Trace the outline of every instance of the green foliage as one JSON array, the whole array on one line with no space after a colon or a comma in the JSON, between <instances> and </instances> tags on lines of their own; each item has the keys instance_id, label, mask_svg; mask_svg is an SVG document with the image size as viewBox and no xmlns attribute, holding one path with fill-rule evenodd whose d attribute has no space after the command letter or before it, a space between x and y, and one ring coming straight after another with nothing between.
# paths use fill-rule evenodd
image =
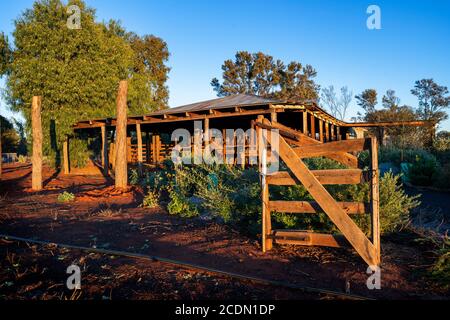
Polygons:
<instances>
[{"instance_id":1,"label":"green foliage","mask_svg":"<svg viewBox=\"0 0 450 320\"><path fill-rule=\"evenodd\" d=\"M147 208L153 208L158 207L159 203L159 194L157 191L153 190L149 190L143 200L142 207Z\"/></svg>"},{"instance_id":2,"label":"green foliage","mask_svg":"<svg viewBox=\"0 0 450 320\"><path fill-rule=\"evenodd\" d=\"M379 162L390 162L398 166L403 162L412 163L419 159L423 159L428 160L436 158L429 152L423 149L405 149L394 147L381 147L379 153Z\"/></svg>"},{"instance_id":3,"label":"green foliage","mask_svg":"<svg viewBox=\"0 0 450 320\"><path fill-rule=\"evenodd\" d=\"M423 79L415 82L414 89L410 90L413 95L417 96L419 103L418 114L421 119L427 120L431 120L439 122L448 118L448 116L445 110L450 106L450 99L449 92L447 87L438 85L433 79Z\"/></svg>"},{"instance_id":4,"label":"green foliage","mask_svg":"<svg viewBox=\"0 0 450 320\"><path fill-rule=\"evenodd\" d=\"M5 34L2 31L0 34L0 77L4 75L8 71L12 56L10 46L8 40L8 39Z\"/></svg>"},{"instance_id":5,"label":"green foliage","mask_svg":"<svg viewBox=\"0 0 450 320\"><path fill-rule=\"evenodd\" d=\"M403 226L409 221L409 212L421 203L417 200L421 196L408 196L401 187L400 181L400 175L395 175L388 171L380 180L380 227L381 233L387 233L396 231Z\"/></svg>"},{"instance_id":6,"label":"green foliage","mask_svg":"<svg viewBox=\"0 0 450 320\"><path fill-rule=\"evenodd\" d=\"M140 183L140 179L138 170L134 169L131 169L129 174L128 175L129 179L129 183L132 185L138 185Z\"/></svg>"},{"instance_id":7,"label":"green foliage","mask_svg":"<svg viewBox=\"0 0 450 320\"><path fill-rule=\"evenodd\" d=\"M420 186L429 186L433 185L435 176L438 171L438 164L436 159L433 155L421 156L417 155L415 159L412 163L408 171L408 176L412 184Z\"/></svg>"},{"instance_id":8,"label":"green foliage","mask_svg":"<svg viewBox=\"0 0 450 320\"><path fill-rule=\"evenodd\" d=\"M120 80L129 79L129 90L130 96L129 113L139 113L165 107L167 99L167 90L164 83L167 78L168 69L163 65L169 55L164 41L152 36L130 38L126 32L115 22L107 24L95 22L95 10L87 7L82 0L70 0L66 5L60 0L39 0L34 3L32 8L25 11L15 22L13 60L8 64L7 81L7 100L11 110L22 113L26 121L26 127L29 135L31 126L30 121L30 104L33 95L43 96L42 107L42 122L44 135L43 146L44 155L60 157L63 142L66 134L72 134L72 125L79 120L114 116L117 87ZM67 6L76 4L81 10L81 29L72 30L67 27L67 21L71 13L67 13ZM55 158L54 163L58 164L60 160Z\"/></svg>"},{"instance_id":9,"label":"green foliage","mask_svg":"<svg viewBox=\"0 0 450 320\"><path fill-rule=\"evenodd\" d=\"M0 121L1 143L1 149L3 153L13 153L18 152L19 146L21 139L17 131L9 120L4 117L0 115Z\"/></svg>"},{"instance_id":10,"label":"green foliage","mask_svg":"<svg viewBox=\"0 0 450 320\"><path fill-rule=\"evenodd\" d=\"M64 192L58 195L57 200L59 202L71 202L75 200L75 195L72 193L65 191Z\"/></svg>"},{"instance_id":11,"label":"green foliage","mask_svg":"<svg viewBox=\"0 0 450 320\"><path fill-rule=\"evenodd\" d=\"M169 213L187 217L198 216L201 212L211 217L218 218L225 223L230 224L244 232L254 235L260 233L261 223L261 191L258 171L254 168L243 170L235 166L217 165L177 166L168 163L165 171L157 171L147 174L145 184L152 190L168 190L170 201L168 207ZM408 222L410 210L418 205L417 197L409 197L403 190L399 181L400 176L389 173L380 178L380 228L382 233L394 232ZM322 213L311 215L299 215L284 213L273 213L273 228L290 228L334 233L338 231L326 214ZM331 195L338 201L368 202L370 189L368 183L357 185L349 185L325 186ZM294 186L270 186L270 198L274 200L299 201L312 201L313 199L302 185ZM314 158L305 160L310 169L325 169L342 168L341 164L326 158ZM360 216L352 216L365 232L370 233L369 214Z\"/></svg>"},{"instance_id":12,"label":"green foliage","mask_svg":"<svg viewBox=\"0 0 450 320\"><path fill-rule=\"evenodd\" d=\"M303 66L301 63L293 61L286 65L281 60L275 60L272 56L259 52L254 54L244 51L238 51L235 56L235 61L230 60L226 60L222 66L223 74L223 82L222 83L216 78L212 79L211 84L214 90L220 96L225 96L242 93L251 94L267 97L275 97L281 99L317 99L319 87L313 80L317 74L316 70L310 65Z\"/></svg>"},{"instance_id":13,"label":"green foliage","mask_svg":"<svg viewBox=\"0 0 450 320\"><path fill-rule=\"evenodd\" d=\"M439 249L435 252L437 256L437 258L430 271L430 276L437 282L442 284L445 289L450 289L450 239L447 237L445 237L443 242Z\"/></svg>"},{"instance_id":14,"label":"green foliage","mask_svg":"<svg viewBox=\"0 0 450 320\"><path fill-rule=\"evenodd\" d=\"M170 215L178 215L182 217L189 218L198 216L199 214L198 208L177 188L174 188L170 193L170 201L167 208Z\"/></svg>"},{"instance_id":15,"label":"green foliage","mask_svg":"<svg viewBox=\"0 0 450 320\"><path fill-rule=\"evenodd\" d=\"M22 164L26 163L28 159L27 158L27 157L23 155L19 155L18 160L18 162Z\"/></svg>"},{"instance_id":16,"label":"green foliage","mask_svg":"<svg viewBox=\"0 0 450 320\"><path fill-rule=\"evenodd\" d=\"M89 141L85 139L79 138L71 138L69 144L69 149L70 163L71 167L78 168L85 168L89 160L93 156L93 152L89 148ZM54 159L59 159L56 155Z\"/></svg>"}]
</instances>

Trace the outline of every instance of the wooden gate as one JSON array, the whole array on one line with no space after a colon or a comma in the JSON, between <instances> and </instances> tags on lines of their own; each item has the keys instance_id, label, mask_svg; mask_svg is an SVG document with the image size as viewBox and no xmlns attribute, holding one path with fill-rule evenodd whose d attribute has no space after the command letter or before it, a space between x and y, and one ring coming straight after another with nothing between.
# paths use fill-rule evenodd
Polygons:
<instances>
[{"instance_id":1,"label":"wooden gate","mask_svg":"<svg viewBox=\"0 0 450 320\"><path fill-rule=\"evenodd\" d=\"M323 143L276 122L265 119L260 119L255 123L258 134L258 147L260 159L266 159L267 147L271 148L271 153L278 152L279 157L288 167L289 171L281 171L265 176L263 169L262 182L262 243L264 252L271 249L273 244L290 244L338 247L345 245L348 241L368 265L377 267L380 263L379 199L379 180L376 138L346 140ZM271 216L272 212L300 214L315 214L323 211L337 227L343 235L320 234L307 231L291 230L273 230L271 224ZM324 187L324 185L349 184L358 184L369 180L371 184L370 203L342 202L337 202ZM316 202L298 201L271 201L269 197L269 185L289 186L299 184L303 185ZM335 160L345 165L349 169L317 170L310 170L301 159L314 157L327 157ZM371 237L370 241L349 215L371 213ZM367 173L359 169L357 157L349 152L357 152L370 149L371 166ZM270 146L270 133L263 134L264 129L277 129L279 134L279 147L276 151L274 146Z\"/></svg>"}]
</instances>

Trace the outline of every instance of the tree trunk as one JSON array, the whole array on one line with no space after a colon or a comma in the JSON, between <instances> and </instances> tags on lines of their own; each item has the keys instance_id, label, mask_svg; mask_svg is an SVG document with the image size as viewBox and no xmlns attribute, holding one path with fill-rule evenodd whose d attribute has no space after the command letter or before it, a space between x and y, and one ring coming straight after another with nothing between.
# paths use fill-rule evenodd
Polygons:
<instances>
[{"instance_id":1,"label":"tree trunk","mask_svg":"<svg viewBox=\"0 0 450 320\"><path fill-rule=\"evenodd\" d=\"M41 104L42 98L38 96L34 96L32 100L32 129L33 143L32 166L32 189L36 191L42 190L42 141L43 137L42 133L41 114Z\"/></svg>"},{"instance_id":2,"label":"tree trunk","mask_svg":"<svg viewBox=\"0 0 450 320\"><path fill-rule=\"evenodd\" d=\"M117 99L116 142L115 147L116 151L115 170L115 187L123 189L127 187L128 180L127 165L127 95L128 85L127 81L120 81Z\"/></svg>"}]
</instances>

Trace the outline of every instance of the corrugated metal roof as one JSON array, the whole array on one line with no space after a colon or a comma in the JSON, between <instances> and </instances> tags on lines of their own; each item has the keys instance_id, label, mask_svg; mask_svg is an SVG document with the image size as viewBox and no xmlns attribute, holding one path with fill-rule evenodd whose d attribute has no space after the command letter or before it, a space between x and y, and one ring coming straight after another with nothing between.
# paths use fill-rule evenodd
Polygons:
<instances>
[{"instance_id":1,"label":"corrugated metal roof","mask_svg":"<svg viewBox=\"0 0 450 320\"><path fill-rule=\"evenodd\" d=\"M274 103L283 103L283 100L271 99L253 95L245 94L238 94L234 95L200 102L162 110L151 113L149 116L154 115L159 115L169 113L176 113L201 111L231 107L247 106L252 105L262 105Z\"/></svg>"}]
</instances>

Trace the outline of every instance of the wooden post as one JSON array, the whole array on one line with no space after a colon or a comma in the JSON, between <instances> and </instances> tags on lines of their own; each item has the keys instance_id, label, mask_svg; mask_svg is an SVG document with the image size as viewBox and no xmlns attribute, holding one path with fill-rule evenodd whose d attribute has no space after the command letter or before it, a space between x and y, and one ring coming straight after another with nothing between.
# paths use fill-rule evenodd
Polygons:
<instances>
[{"instance_id":1,"label":"wooden post","mask_svg":"<svg viewBox=\"0 0 450 320\"><path fill-rule=\"evenodd\" d=\"M141 125L140 123L136 123L136 128L137 140L138 148L137 152L138 160L139 174L142 175L143 155L143 149L142 138Z\"/></svg>"},{"instance_id":2,"label":"wooden post","mask_svg":"<svg viewBox=\"0 0 450 320\"><path fill-rule=\"evenodd\" d=\"M324 142L324 138L323 125L323 120L319 119L319 138L320 142Z\"/></svg>"},{"instance_id":3,"label":"wooden post","mask_svg":"<svg viewBox=\"0 0 450 320\"><path fill-rule=\"evenodd\" d=\"M223 147L223 164L228 164L227 161L227 151L228 153L227 146L227 142L226 129L222 129Z\"/></svg>"},{"instance_id":4,"label":"wooden post","mask_svg":"<svg viewBox=\"0 0 450 320\"><path fill-rule=\"evenodd\" d=\"M131 163L132 161L132 150L131 137L128 137L127 135L126 141L127 149L126 153L127 157L127 163Z\"/></svg>"},{"instance_id":5,"label":"wooden post","mask_svg":"<svg viewBox=\"0 0 450 320\"><path fill-rule=\"evenodd\" d=\"M156 155L155 160L156 158L156 164L159 164L161 159L160 160L161 146L161 141L160 136L159 134L155 136L155 151Z\"/></svg>"},{"instance_id":6,"label":"wooden post","mask_svg":"<svg viewBox=\"0 0 450 320\"><path fill-rule=\"evenodd\" d=\"M340 126L338 126L336 127L337 139L338 141L342 140L342 138L340 130Z\"/></svg>"},{"instance_id":7,"label":"wooden post","mask_svg":"<svg viewBox=\"0 0 450 320\"><path fill-rule=\"evenodd\" d=\"M307 115L308 115L306 110L304 110L303 113L303 134L308 135L308 119Z\"/></svg>"},{"instance_id":8,"label":"wooden post","mask_svg":"<svg viewBox=\"0 0 450 320\"><path fill-rule=\"evenodd\" d=\"M277 113L275 112L271 112L271 122L278 122L277 119Z\"/></svg>"},{"instance_id":9,"label":"wooden post","mask_svg":"<svg viewBox=\"0 0 450 320\"><path fill-rule=\"evenodd\" d=\"M262 164L261 166L263 147L263 134L262 130L260 126L258 126L256 127L257 137L257 147L258 161L258 165L260 172L262 169ZM263 123L264 116L262 115L258 115L257 120L257 122Z\"/></svg>"},{"instance_id":10,"label":"wooden post","mask_svg":"<svg viewBox=\"0 0 450 320\"><path fill-rule=\"evenodd\" d=\"M210 142L209 125L209 118L205 118L204 121L204 136L203 134L204 142L204 149L206 149Z\"/></svg>"},{"instance_id":11,"label":"wooden post","mask_svg":"<svg viewBox=\"0 0 450 320\"><path fill-rule=\"evenodd\" d=\"M335 141L336 140L335 135L335 128L334 124L331 124L330 126L330 130L331 134L330 139L331 141Z\"/></svg>"},{"instance_id":12,"label":"wooden post","mask_svg":"<svg viewBox=\"0 0 450 320\"><path fill-rule=\"evenodd\" d=\"M380 261L381 250L380 241L380 236L379 203L379 181L378 158L378 146L376 137L371 137L371 167L372 171L371 184L371 209L372 217L372 241L375 248L376 248L378 261Z\"/></svg>"},{"instance_id":13,"label":"wooden post","mask_svg":"<svg viewBox=\"0 0 450 320\"><path fill-rule=\"evenodd\" d=\"M329 123L327 122L325 122L325 141L328 142L330 141Z\"/></svg>"},{"instance_id":14,"label":"wooden post","mask_svg":"<svg viewBox=\"0 0 450 320\"><path fill-rule=\"evenodd\" d=\"M42 141L43 137L42 133L41 114L41 106L42 98L39 96L34 96L32 99L32 128L33 144L32 167L32 189L36 191L42 190Z\"/></svg>"},{"instance_id":15,"label":"wooden post","mask_svg":"<svg viewBox=\"0 0 450 320\"><path fill-rule=\"evenodd\" d=\"M108 142L108 138L105 125L104 124L101 128L101 135L102 143L101 156L103 172L104 175L107 176L109 172L109 153L108 148L109 150Z\"/></svg>"},{"instance_id":16,"label":"wooden post","mask_svg":"<svg viewBox=\"0 0 450 320\"><path fill-rule=\"evenodd\" d=\"M261 162L261 172L262 194L262 242L263 252L265 252L272 249L273 243L272 239L270 238L271 230L271 214L269 198L269 188L267 180L267 144L262 143L260 146L262 150L261 155L262 155ZM261 133L263 131L260 129Z\"/></svg>"},{"instance_id":17,"label":"wooden post","mask_svg":"<svg viewBox=\"0 0 450 320\"><path fill-rule=\"evenodd\" d=\"M127 81L120 81L118 92L117 100L116 141L115 149L116 149L115 172L115 187L123 189L127 187L128 180L127 165L127 97L128 85Z\"/></svg>"},{"instance_id":18,"label":"wooden post","mask_svg":"<svg viewBox=\"0 0 450 320\"><path fill-rule=\"evenodd\" d=\"M315 117L313 113L311 113L311 137L314 139L316 139L316 135L315 122Z\"/></svg>"},{"instance_id":19,"label":"wooden post","mask_svg":"<svg viewBox=\"0 0 450 320\"><path fill-rule=\"evenodd\" d=\"M63 143L63 170L65 175L68 175L70 172L70 166L69 147L69 138L67 135Z\"/></svg>"},{"instance_id":20,"label":"wooden post","mask_svg":"<svg viewBox=\"0 0 450 320\"><path fill-rule=\"evenodd\" d=\"M148 165L150 162L150 156L151 152L150 147L150 132L146 131L146 162Z\"/></svg>"}]
</instances>

